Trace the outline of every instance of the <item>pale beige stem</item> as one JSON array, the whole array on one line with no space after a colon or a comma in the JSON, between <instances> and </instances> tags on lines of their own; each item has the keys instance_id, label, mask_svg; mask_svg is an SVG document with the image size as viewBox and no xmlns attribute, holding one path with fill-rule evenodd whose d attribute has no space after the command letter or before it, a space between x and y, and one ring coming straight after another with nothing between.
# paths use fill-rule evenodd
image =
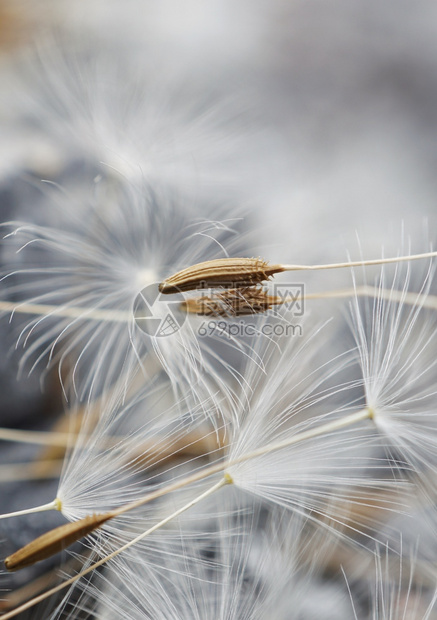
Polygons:
<instances>
[{"instance_id":1,"label":"pale beige stem","mask_svg":"<svg viewBox=\"0 0 437 620\"><path fill-rule=\"evenodd\" d=\"M73 435L69 433L48 432L20 430L18 429L0 428L0 440L4 441L25 443L37 445L66 447L71 444L71 442Z\"/></svg>"},{"instance_id":2,"label":"pale beige stem","mask_svg":"<svg viewBox=\"0 0 437 620\"><path fill-rule=\"evenodd\" d=\"M363 285L355 288L348 288L309 294L303 296L305 300L320 299L357 297L378 297L385 300L396 302L401 302L412 305L418 304L422 307L432 309L437 309L437 296L428 294L409 292L393 289L383 289L367 285ZM292 297L289 299L285 298L283 303L293 301Z\"/></svg>"},{"instance_id":3,"label":"pale beige stem","mask_svg":"<svg viewBox=\"0 0 437 620\"><path fill-rule=\"evenodd\" d=\"M29 514L34 513L47 511L54 510L61 510L60 502L57 498L50 503L35 507L19 511L17 511L0 515L0 519L15 517Z\"/></svg>"},{"instance_id":4,"label":"pale beige stem","mask_svg":"<svg viewBox=\"0 0 437 620\"><path fill-rule=\"evenodd\" d=\"M353 267L378 265L396 263L422 259L437 257L437 251L419 254L397 257L376 259L327 264L315 265L281 265L283 271L312 270L320 270Z\"/></svg>"},{"instance_id":5,"label":"pale beige stem","mask_svg":"<svg viewBox=\"0 0 437 620\"><path fill-rule=\"evenodd\" d=\"M286 440L272 444L267 445L228 462L226 469L238 464L272 452L277 451L303 441L307 440L347 427L364 420L373 419L373 413L368 407L360 411L327 423L300 433Z\"/></svg>"},{"instance_id":6,"label":"pale beige stem","mask_svg":"<svg viewBox=\"0 0 437 620\"><path fill-rule=\"evenodd\" d=\"M127 323L131 321L133 317L132 313L113 310L95 309L67 306L62 306L39 304L24 303L0 301L0 311L15 313L33 314L44 316L59 316L69 318L79 318L98 321L111 322L118 322Z\"/></svg>"}]
</instances>

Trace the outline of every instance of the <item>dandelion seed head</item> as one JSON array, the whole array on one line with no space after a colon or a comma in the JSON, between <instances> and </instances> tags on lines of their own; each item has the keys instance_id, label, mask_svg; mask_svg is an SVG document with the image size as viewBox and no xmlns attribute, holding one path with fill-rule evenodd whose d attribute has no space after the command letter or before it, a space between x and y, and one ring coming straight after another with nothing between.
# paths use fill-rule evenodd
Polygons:
<instances>
[{"instance_id":1,"label":"dandelion seed head","mask_svg":"<svg viewBox=\"0 0 437 620\"><path fill-rule=\"evenodd\" d=\"M376 460L371 459L375 438L371 427L337 429L317 435L317 429L330 421L339 420L347 414L338 407L338 398L348 388L339 384L333 388L329 385L336 371L340 372L348 360L341 357L321 366L316 363L321 356L321 341L331 333L329 324L316 326L307 316L303 324L305 340L280 338L270 342L259 343L258 355L263 364L248 361L244 375L253 390L240 399L239 420L230 434L228 457L230 463L228 470L237 487L291 511L318 519L332 519L333 529L349 522L348 513L352 505L369 502L372 491L385 485L377 475L371 475L372 467L376 469ZM363 526L357 522L351 527L359 529Z\"/></svg>"},{"instance_id":2,"label":"dandelion seed head","mask_svg":"<svg viewBox=\"0 0 437 620\"><path fill-rule=\"evenodd\" d=\"M352 328L357 345L356 356L360 366L366 405L371 411L373 421L380 432L387 451L392 454L399 452L404 460L419 473L428 469L431 476L436 464L434 442L437 430L437 419L434 412L437 401L437 393L435 388L436 362L432 347L436 335L435 311L427 308L435 270L431 265L421 279L412 279L411 269L407 266L397 266L390 277L383 268L378 281L377 292L374 298L366 298L361 302L357 297L352 304Z\"/></svg>"},{"instance_id":3,"label":"dandelion seed head","mask_svg":"<svg viewBox=\"0 0 437 620\"><path fill-rule=\"evenodd\" d=\"M248 106L233 99L222 100L212 85L201 87L193 81L191 73L178 74L169 63L162 62L153 51L144 50L140 70L135 61L125 56L122 48L100 41L100 48L71 36L61 43L49 38L39 41L38 53L31 56L23 70L25 82L34 86L27 114L31 114L67 160L81 161L117 183L124 180L134 184L144 178L154 185L170 186L181 194L192 197L201 195L207 198L212 191L224 197L243 192L243 177L247 179L249 172L244 165L243 152L251 155L245 144L252 134L245 125L242 110L247 111Z\"/></svg>"},{"instance_id":4,"label":"dandelion seed head","mask_svg":"<svg viewBox=\"0 0 437 620\"><path fill-rule=\"evenodd\" d=\"M40 306L48 308L24 326L18 339L18 345L26 347L20 364L32 368L44 361L59 365L59 373L63 376L68 357L76 358L70 378L70 385L82 385L80 398L92 392L97 394L125 373L127 382L131 375L145 368L144 356L155 356L173 381L174 389L178 390L180 381L198 389L200 401L209 393L218 391L221 380L214 368L215 363L232 373L232 356L236 358L237 346L228 359L219 360L209 338L199 339L197 332L199 324L197 317L187 317L179 310L180 299L161 304L157 286L167 272L201 259L222 255L245 242L238 232L240 224L237 218L219 221L200 219L197 211L171 191L154 191L145 181L140 188L128 184L117 188L116 193L102 180L101 195L83 194L88 201L88 209L82 207L79 218L71 208L73 198L68 192L60 194L55 189L54 212L59 211L59 203L64 204L62 228L11 223L4 231L13 231L5 241L19 250L20 262L10 266L3 279L5 290L23 306ZM155 322L163 325L168 314L177 328L167 333L144 332L138 326L134 311L137 299L146 289L153 298L150 311ZM209 373L203 370L209 365Z\"/></svg>"}]
</instances>

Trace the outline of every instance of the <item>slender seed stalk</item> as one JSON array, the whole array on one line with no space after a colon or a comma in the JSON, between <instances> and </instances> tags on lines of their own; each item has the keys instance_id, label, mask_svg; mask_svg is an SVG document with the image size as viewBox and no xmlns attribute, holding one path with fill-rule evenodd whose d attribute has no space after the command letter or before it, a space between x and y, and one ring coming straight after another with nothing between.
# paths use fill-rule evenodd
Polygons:
<instances>
[{"instance_id":1,"label":"slender seed stalk","mask_svg":"<svg viewBox=\"0 0 437 620\"><path fill-rule=\"evenodd\" d=\"M0 515L0 519L2 519L30 514L31 513L43 512L52 510L56 510L61 511L61 504L60 499L56 498L51 502L46 504L31 508L10 513Z\"/></svg>"},{"instance_id":2,"label":"slender seed stalk","mask_svg":"<svg viewBox=\"0 0 437 620\"><path fill-rule=\"evenodd\" d=\"M75 436L70 433L54 432L33 431L5 428L0 428L0 440L3 441L26 443L36 445L63 447L70 445L73 437Z\"/></svg>"},{"instance_id":3,"label":"slender seed stalk","mask_svg":"<svg viewBox=\"0 0 437 620\"><path fill-rule=\"evenodd\" d=\"M404 262L428 258L432 258L437 256L437 251L432 252L398 257L375 259L370 260L352 261L340 263L325 264L317 265L281 265L283 271L310 270L320 270L353 267L378 265Z\"/></svg>"},{"instance_id":4,"label":"slender seed stalk","mask_svg":"<svg viewBox=\"0 0 437 620\"><path fill-rule=\"evenodd\" d=\"M308 294L303 295L304 300L355 297L353 296L364 297L378 297L387 301L400 302L410 305L419 305L424 308L437 309L437 295L410 292L394 289L385 289L367 285L363 285L355 288L347 288ZM289 302L294 300L290 299L284 299L284 303Z\"/></svg>"},{"instance_id":5,"label":"slender seed stalk","mask_svg":"<svg viewBox=\"0 0 437 620\"><path fill-rule=\"evenodd\" d=\"M315 428L304 431L287 440L264 446L240 457L228 462L226 469L232 466L275 451L288 447L297 443L317 437L352 425L358 422L373 418L373 413L368 407L358 412L325 424Z\"/></svg>"},{"instance_id":6,"label":"slender seed stalk","mask_svg":"<svg viewBox=\"0 0 437 620\"><path fill-rule=\"evenodd\" d=\"M255 314L260 314L266 312L274 307L296 302L296 298L291 296L285 297L269 295L264 289L254 288L247 289L230 289L222 291L208 297L187 298L179 305L186 312L200 316L222 317L231 319L240 316ZM363 285L358 287L319 292L302 295L299 300L309 300L330 299L354 297L377 297L384 300L397 303L403 303L414 306L419 305L424 308L437 309L437 296L394 289L384 289L367 285Z\"/></svg>"},{"instance_id":7,"label":"slender seed stalk","mask_svg":"<svg viewBox=\"0 0 437 620\"><path fill-rule=\"evenodd\" d=\"M24 303L0 301L0 311L15 313L32 314L44 316L59 316L69 318L80 318L90 320L110 322L118 322L127 323L132 320L132 313L112 310L83 308L70 306L61 306L41 304Z\"/></svg>"}]
</instances>

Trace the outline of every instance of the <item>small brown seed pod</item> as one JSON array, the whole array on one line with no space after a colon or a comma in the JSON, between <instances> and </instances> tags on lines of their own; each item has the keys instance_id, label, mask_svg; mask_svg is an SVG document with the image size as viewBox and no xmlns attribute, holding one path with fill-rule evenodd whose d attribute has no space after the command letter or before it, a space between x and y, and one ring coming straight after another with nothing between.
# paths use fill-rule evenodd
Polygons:
<instances>
[{"instance_id":1,"label":"small brown seed pod","mask_svg":"<svg viewBox=\"0 0 437 620\"><path fill-rule=\"evenodd\" d=\"M80 520L60 526L40 536L12 554L5 559L5 565L8 571L16 571L52 556L93 531L97 529L112 517L112 513L104 513L104 514L88 516Z\"/></svg>"},{"instance_id":2,"label":"small brown seed pod","mask_svg":"<svg viewBox=\"0 0 437 620\"><path fill-rule=\"evenodd\" d=\"M241 289L230 289L211 296L205 296L194 298L190 298L181 303L182 308L187 312L203 316L213 316L234 317L264 313L269 310L275 305L280 305L285 302L280 297L269 295L263 289L253 287Z\"/></svg>"},{"instance_id":3,"label":"small brown seed pod","mask_svg":"<svg viewBox=\"0 0 437 620\"><path fill-rule=\"evenodd\" d=\"M270 278L271 276L284 270L281 265L270 265L261 258L224 258L199 263L174 274L162 282L159 286L160 293L169 294L198 289L222 287L223 288L242 288L255 286Z\"/></svg>"}]
</instances>

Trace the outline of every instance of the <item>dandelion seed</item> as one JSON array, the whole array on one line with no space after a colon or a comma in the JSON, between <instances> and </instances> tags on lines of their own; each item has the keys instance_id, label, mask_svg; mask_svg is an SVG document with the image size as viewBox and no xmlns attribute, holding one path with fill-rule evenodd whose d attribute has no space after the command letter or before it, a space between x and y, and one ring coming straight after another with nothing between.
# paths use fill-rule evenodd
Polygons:
<instances>
[{"instance_id":1,"label":"dandelion seed","mask_svg":"<svg viewBox=\"0 0 437 620\"><path fill-rule=\"evenodd\" d=\"M389 510L398 508L403 505L401 485L395 485L393 478L386 480L377 475L372 477L372 470L385 468L384 460L372 459L372 451L376 438L370 422L371 410L365 408L355 413L344 412L337 399L351 388L347 384L329 388L332 378L343 370L348 358L332 360L325 365L320 365L321 345L329 333L329 326L317 329L305 320L304 326L306 336L304 343L284 338L275 343L260 345L263 349L264 370L249 362L244 372L249 385L254 386L245 406L240 409L240 424L234 428L230 438L228 451L229 467L225 470L230 473L236 486L266 500L317 519L332 519L333 528L341 524L363 532L363 523L351 521L348 513L353 505L378 503L371 497L378 489L397 488L400 492L398 497L386 497L385 507Z\"/></svg>"},{"instance_id":2,"label":"dandelion seed","mask_svg":"<svg viewBox=\"0 0 437 620\"><path fill-rule=\"evenodd\" d=\"M267 262L259 258L230 258L204 262L192 266L174 274L159 284L160 291L165 294L171 294L195 289L220 287L227 288L250 287L260 284L278 273L288 271L333 269L349 267L378 265L423 259L437 256L437 252L430 252L422 254L381 259L354 261L321 265L271 265Z\"/></svg>"},{"instance_id":3,"label":"dandelion seed","mask_svg":"<svg viewBox=\"0 0 437 620\"><path fill-rule=\"evenodd\" d=\"M372 418L381 436L388 454L395 464L398 455L418 474L417 479L421 486L434 485L433 480L437 469L435 446L437 434L437 418L435 412L437 393L435 387L437 362L432 348L437 330L434 313L426 310L426 298L433 279L434 269L430 267L417 292L417 303L411 305L411 297L414 293L410 292L411 273L409 269L397 268L391 280L393 298L387 297L387 275L382 270L379 281L379 294L360 305L358 297L351 303L353 332L357 343L356 356L361 368L366 404L372 411ZM399 289L403 292L399 298Z\"/></svg>"},{"instance_id":4,"label":"dandelion seed","mask_svg":"<svg viewBox=\"0 0 437 620\"><path fill-rule=\"evenodd\" d=\"M116 382L124 379L125 383L140 372L149 378L162 367L171 379L175 393L183 391L189 384L195 401L200 402L228 385L216 368L238 376L238 356L244 356L247 343L240 346L237 337L227 342L229 355L217 355L211 338L198 339L197 324L179 308L179 301L162 301L158 289L158 283L165 269L196 254L200 257L224 252L222 244L238 244L237 235L224 223L207 222L195 225L196 213L188 212L163 190L158 196L146 183L140 189L127 186L115 196L107 196L106 212L100 213L95 205L89 204L91 222L78 221L71 209L71 196L63 196L66 218L73 220L64 223L64 230L40 226L11 224L4 227L12 231L5 241L19 252L12 258L17 262L4 271L5 292L17 299L16 306L35 312L40 309L42 313L25 324L16 344L25 348L20 364L21 371L29 365L32 371L39 364L56 365L66 392L75 390L81 400L96 398ZM144 301L148 316L148 328L144 328L135 312L140 297ZM155 359L154 370L150 370L144 359ZM165 332L164 323L171 320L175 328Z\"/></svg>"},{"instance_id":5,"label":"dandelion seed","mask_svg":"<svg viewBox=\"0 0 437 620\"><path fill-rule=\"evenodd\" d=\"M161 488L167 478L161 479L158 468L171 458L180 459L182 467L184 460L196 459L198 447L220 454L221 448L219 436L214 429L200 433L201 424L205 421L202 406L191 410L189 417L180 413L181 403L173 403L173 407L168 407L169 397L168 382L160 380L154 387L149 384L147 392L136 395L128 405L123 405L124 388L108 396L98 404L88 405L89 409L98 407L97 414L85 410L81 426L75 437L62 471L56 500L42 506L4 515L0 518L12 518L19 515L48 510L60 510L65 517L74 522L70 531L66 525L55 538L59 545L66 547L76 539L81 538L95 529L92 524L97 523L96 527L117 516L113 511L117 506L144 496L146 492ZM49 534L43 538L47 557L57 552ZM90 515L99 515L99 521L90 521ZM39 542L29 548L32 555L36 544L39 552ZM17 567L20 567L22 554L18 554ZM15 567L15 556L8 564ZM26 548L23 553L28 565ZM120 527L121 522L114 529L115 533Z\"/></svg>"}]
</instances>

